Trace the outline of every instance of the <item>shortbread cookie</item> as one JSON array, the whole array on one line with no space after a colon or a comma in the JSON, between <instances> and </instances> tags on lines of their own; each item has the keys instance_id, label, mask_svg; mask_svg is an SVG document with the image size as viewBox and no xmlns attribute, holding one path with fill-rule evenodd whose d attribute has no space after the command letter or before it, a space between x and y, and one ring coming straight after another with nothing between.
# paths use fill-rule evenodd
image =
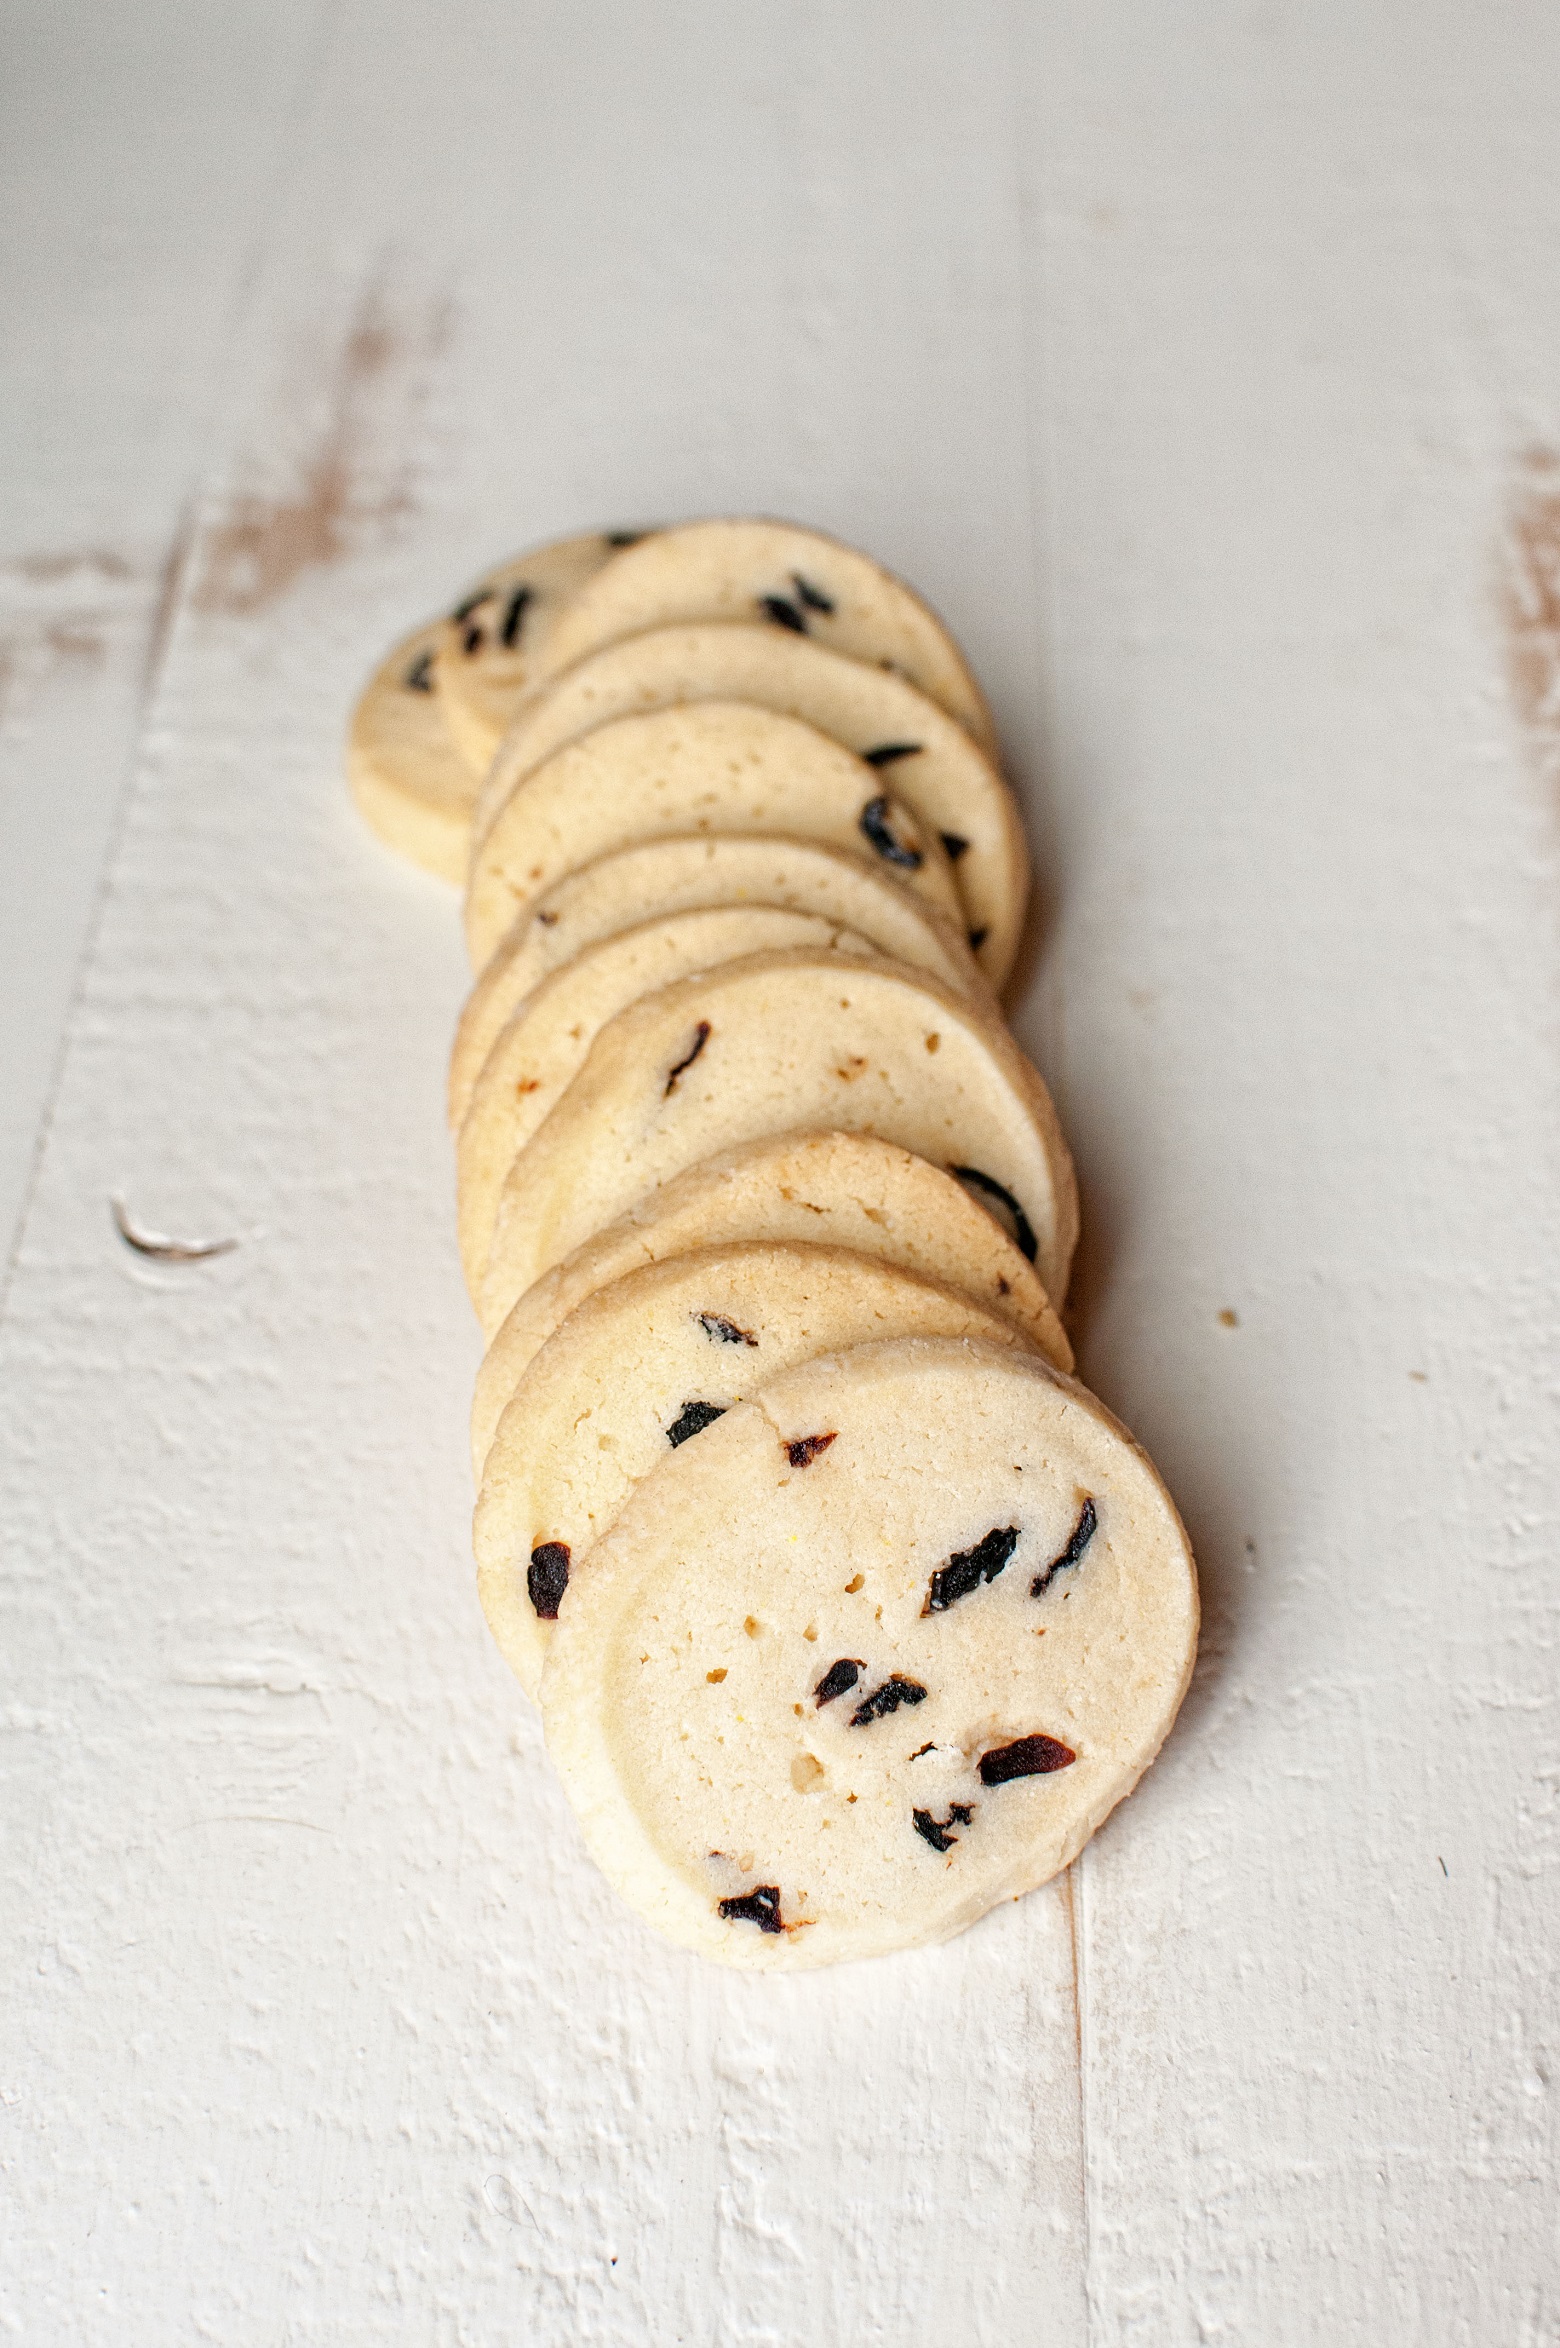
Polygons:
<instances>
[{"instance_id":1,"label":"shortbread cookie","mask_svg":"<svg viewBox=\"0 0 1560 2348\"><path fill-rule=\"evenodd\" d=\"M458 1129L485 1058L523 998L552 970L598 940L637 923L651 907L668 914L717 905L768 904L811 913L861 933L880 951L922 969L1000 1015L956 925L940 910L852 856L811 842L772 835L674 835L610 853L564 877L535 902L497 949L474 984L457 1028L449 1077L449 1122Z\"/></svg>"},{"instance_id":2,"label":"shortbread cookie","mask_svg":"<svg viewBox=\"0 0 1560 2348\"><path fill-rule=\"evenodd\" d=\"M756 621L815 640L854 658L899 671L963 724L988 752L996 748L990 714L961 652L942 622L908 586L864 555L820 533L772 520L714 519L668 528L612 558L571 600L550 637L535 675L554 674L611 641L655 627L690 621Z\"/></svg>"},{"instance_id":3,"label":"shortbread cookie","mask_svg":"<svg viewBox=\"0 0 1560 2348\"><path fill-rule=\"evenodd\" d=\"M686 976L753 952L795 947L871 955L871 943L858 933L806 913L765 906L713 908L655 918L595 944L549 974L524 1000L499 1037L483 1065L456 1142L459 1244L471 1293L478 1296L503 1182L516 1156L582 1066L600 1027L637 998Z\"/></svg>"},{"instance_id":4,"label":"shortbread cookie","mask_svg":"<svg viewBox=\"0 0 1560 2348\"><path fill-rule=\"evenodd\" d=\"M436 664L439 694L456 747L477 776L484 775L518 700L545 665L547 645L563 603L617 552L635 542L636 532L591 532L547 544L498 566L477 583L438 627Z\"/></svg>"},{"instance_id":5,"label":"shortbread cookie","mask_svg":"<svg viewBox=\"0 0 1560 2348\"><path fill-rule=\"evenodd\" d=\"M898 674L845 656L781 628L726 623L659 629L609 645L526 695L487 776L472 828L480 840L517 782L558 749L613 717L710 698L746 702L806 720L863 757L925 823L938 830L951 858L971 940L993 985L1000 985L1014 961L1028 890L1028 855L1017 806L993 764L958 722Z\"/></svg>"},{"instance_id":6,"label":"shortbread cookie","mask_svg":"<svg viewBox=\"0 0 1560 2348\"><path fill-rule=\"evenodd\" d=\"M957 917L961 910L950 863L935 830L918 822L870 766L811 725L745 704L708 702L614 720L554 754L516 786L488 835L473 852L465 909L467 943L474 968L481 969L516 920L560 875L618 846L671 833L726 832L782 833L818 839L888 872Z\"/></svg>"},{"instance_id":7,"label":"shortbread cookie","mask_svg":"<svg viewBox=\"0 0 1560 2348\"><path fill-rule=\"evenodd\" d=\"M1073 1369L1072 1350L1038 1276L1013 1243L954 1176L875 1135L836 1132L786 1133L765 1137L690 1167L579 1248L525 1292L493 1338L478 1374L472 1414L473 1471L478 1483L500 1417L527 1365L565 1319L598 1290L638 1268L707 1247L757 1239L843 1246L953 1285L1011 1323L1064 1372Z\"/></svg>"},{"instance_id":8,"label":"shortbread cookie","mask_svg":"<svg viewBox=\"0 0 1560 2348\"><path fill-rule=\"evenodd\" d=\"M563 1324L527 1367L499 1424L482 1479L473 1528L479 1592L491 1630L515 1674L534 1695L564 1588L576 1588L593 1544L609 1528L633 1486L669 1450L694 1441L737 1402L798 1361L876 1338L925 1334L1024 1346L1020 1332L954 1289L881 1261L829 1247L758 1243L702 1250L636 1271L596 1293Z\"/></svg>"},{"instance_id":9,"label":"shortbread cookie","mask_svg":"<svg viewBox=\"0 0 1560 2348\"><path fill-rule=\"evenodd\" d=\"M401 641L374 672L354 708L347 743L347 778L360 812L377 835L395 851L444 880L462 884L467 872L472 814L479 781L453 741L435 687L435 657L442 623L434 622Z\"/></svg>"},{"instance_id":10,"label":"shortbread cookie","mask_svg":"<svg viewBox=\"0 0 1560 2348\"><path fill-rule=\"evenodd\" d=\"M506 1180L483 1286L483 1325L494 1329L530 1283L648 1193L701 1159L764 1135L806 1126L873 1132L962 1175L982 1205L1001 1213L1054 1301L1063 1295L1078 1222L1072 1166L1045 1086L1004 1029L925 974L888 961L793 951L748 956L644 997L602 1028L580 1073L517 1159Z\"/></svg>"},{"instance_id":11,"label":"shortbread cookie","mask_svg":"<svg viewBox=\"0 0 1560 2348\"><path fill-rule=\"evenodd\" d=\"M1065 1867L1156 1756L1189 1682L1197 1630L1196 1574L1177 1513L1148 1459L1094 1398L1032 1356L978 1342L912 1338L865 1346L789 1369L651 1469L564 1593L541 1687L547 1741L597 1864L641 1915L675 1940L719 1961L765 1970L809 1967L942 1940Z\"/></svg>"}]
</instances>

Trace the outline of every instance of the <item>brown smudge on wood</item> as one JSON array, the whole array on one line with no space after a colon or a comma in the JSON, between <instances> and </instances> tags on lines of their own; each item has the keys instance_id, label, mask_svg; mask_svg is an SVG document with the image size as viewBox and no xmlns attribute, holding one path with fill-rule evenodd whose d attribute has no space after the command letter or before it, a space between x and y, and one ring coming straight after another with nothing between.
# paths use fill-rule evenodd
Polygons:
<instances>
[{"instance_id":1,"label":"brown smudge on wood","mask_svg":"<svg viewBox=\"0 0 1560 2348\"><path fill-rule=\"evenodd\" d=\"M96 665L102 663L106 648L101 630L87 622L59 620L47 625L43 632L43 645L48 656L55 662L66 664L81 662Z\"/></svg>"},{"instance_id":2,"label":"brown smudge on wood","mask_svg":"<svg viewBox=\"0 0 1560 2348\"><path fill-rule=\"evenodd\" d=\"M1503 551L1500 597L1506 635L1508 676L1514 704L1541 772L1560 778L1560 454L1545 447L1533 447L1520 459L1509 501Z\"/></svg>"},{"instance_id":3,"label":"brown smudge on wood","mask_svg":"<svg viewBox=\"0 0 1560 2348\"><path fill-rule=\"evenodd\" d=\"M125 580L134 576L135 567L128 558L110 549L98 548L22 555L6 566L13 574L32 583L54 584L86 571L104 579Z\"/></svg>"},{"instance_id":4,"label":"brown smudge on wood","mask_svg":"<svg viewBox=\"0 0 1560 2348\"><path fill-rule=\"evenodd\" d=\"M362 538L393 529L414 511L409 464L391 451L405 433L387 428L386 403L397 396L414 410L421 404L423 371L448 339L448 311L439 304L418 324L396 319L381 288L367 290L327 372L319 430L294 464L292 485L275 493L236 488L205 540L201 573L192 600L198 610L246 617L277 601L312 569L333 566Z\"/></svg>"}]
</instances>

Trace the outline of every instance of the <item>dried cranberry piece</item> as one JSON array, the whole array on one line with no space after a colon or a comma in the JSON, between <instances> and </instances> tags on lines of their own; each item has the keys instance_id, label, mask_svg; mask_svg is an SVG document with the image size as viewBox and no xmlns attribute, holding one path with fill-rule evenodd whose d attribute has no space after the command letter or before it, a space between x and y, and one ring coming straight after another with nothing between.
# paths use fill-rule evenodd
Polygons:
<instances>
[{"instance_id":1,"label":"dried cranberry piece","mask_svg":"<svg viewBox=\"0 0 1560 2348\"><path fill-rule=\"evenodd\" d=\"M707 1042L712 1031L710 1022L701 1020L696 1025L693 1045L686 1055L670 1070L664 1089L663 1097L669 1097L682 1075L699 1057Z\"/></svg>"},{"instance_id":2,"label":"dried cranberry piece","mask_svg":"<svg viewBox=\"0 0 1560 2348\"><path fill-rule=\"evenodd\" d=\"M927 1809L915 1808L912 1812L912 1819L915 1830L935 1851L944 1852L956 1845L960 1838L949 1830L954 1824L967 1825L973 1817L973 1806L955 1803L951 1805L946 1819L940 1822Z\"/></svg>"},{"instance_id":3,"label":"dried cranberry piece","mask_svg":"<svg viewBox=\"0 0 1560 2348\"><path fill-rule=\"evenodd\" d=\"M891 865L910 870L919 869L924 860L920 850L901 841L894 832L890 819L890 803L886 794L880 794L869 800L863 808L859 820L859 828L880 856Z\"/></svg>"},{"instance_id":4,"label":"dried cranberry piece","mask_svg":"<svg viewBox=\"0 0 1560 2348\"><path fill-rule=\"evenodd\" d=\"M945 1565L932 1573L922 1616L944 1611L982 1585L988 1584L1004 1571L1021 1536L1016 1526L993 1528L969 1551L952 1554Z\"/></svg>"},{"instance_id":5,"label":"dried cranberry piece","mask_svg":"<svg viewBox=\"0 0 1560 2348\"><path fill-rule=\"evenodd\" d=\"M894 1673L866 1698L851 1716L851 1726L867 1725L896 1711L903 1705L916 1706L925 1700L928 1693L926 1687L899 1673Z\"/></svg>"},{"instance_id":6,"label":"dried cranberry piece","mask_svg":"<svg viewBox=\"0 0 1560 2348\"><path fill-rule=\"evenodd\" d=\"M751 1921L765 1934L779 1934L785 1929L780 1914L780 1892L777 1886L760 1886L748 1894L720 1899L719 1914L724 1921Z\"/></svg>"},{"instance_id":7,"label":"dried cranberry piece","mask_svg":"<svg viewBox=\"0 0 1560 2348\"><path fill-rule=\"evenodd\" d=\"M1058 1574L1077 1566L1095 1533L1098 1520L1094 1499L1086 1496L1074 1530L1064 1550L1036 1576L1031 1587L1031 1597L1041 1597Z\"/></svg>"},{"instance_id":8,"label":"dried cranberry piece","mask_svg":"<svg viewBox=\"0 0 1560 2348\"><path fill-rule=\"evenodd\" d=\"M534 1547L531 1553L527 1577L528 1596L539 1619L552 1620L557 1618L560 1602L569 1581L570 1547L562 1542L545 1542Z\"/></svg>"},{"instance_id":9,"label":"dried cranberry piece","mask_svg":"<svg viewBox=\"0 0 1560 2348\"><path fill-rule=\"evenodd\" d=\"M789 1464L794 1468L803 1469L807 1467L837 1439L837 1431L829 1431L785 1442L784 1446Z\"/></svg>"},{"instance_id":10,"label":"dried cranberry piece","mask_svg":"<svg viewBox=\"0 0 1560 2348\"><path fill-rule=\"evenodd\" d=\"M865 1666L862 1660L844 1657L837 1660L824 1675L814 1691L816 1704L819 1709L855 1687Z\"/></svg>"},{"instance_id":11,"label":"dried cranberry piece","mask_svg":"<svg viewBox=\"0 0 1560 2348\"><path fill-rule=\"evenodd\" d=\"M1063 1770L1076 1762L1075 1752L1057 1740L1038 1732L986 1753L979 1762L979 1775L986 1786L996 1786L1015 1779Z\"/></svg>"},{"instance_id":12,"label":"dried cranberry piece","mask_svg":"<svg viewBox=\"0 0 1560 2348\"><path fill-rule=\"evenodd\" d=\"M1037 1257L1037 1242L1034 1231L1018 1201L1008 1188L980 1169L965 1165L955 1165L949 1169L957 1179L1005 1208L1011 1218L1015 1242L1026 1259L1032 1263ZM971 946L977 945L985 933L978 934L971 932Z\"/></svg>"},{"instance_id":13,"label":"dried cranberry piece","mask_svg":"<svg viewBox=\"0 0 1560 2348\"><path fill-rule=\"evenodd\" d=\"M742 1344L755 1348L759 1342L756 1335L742 1328L727 1316L712 1312L697 1312L693 1316L712 1340L727 1344Z\"/></svg>"},{"instance_id":14,"label":"dried cranberry piece","mask_svg":"<svg viewBox=\"0 0 1560 2348\"><path fill-rule=\"evenodd\" d=\"M723 1415L725 1407L698 1400L686 1401L677 1418L667 1430L667 1440L672 1447L678 1447Z\"/></svg>"}]
</instances>

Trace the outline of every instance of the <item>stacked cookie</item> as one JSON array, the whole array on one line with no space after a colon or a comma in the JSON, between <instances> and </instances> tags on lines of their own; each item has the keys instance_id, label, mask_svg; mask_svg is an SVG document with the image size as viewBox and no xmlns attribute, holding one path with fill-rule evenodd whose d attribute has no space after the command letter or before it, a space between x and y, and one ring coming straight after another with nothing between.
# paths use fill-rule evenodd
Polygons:
<instances>
[{"instance_id":1,"label":"stacked cookie","mask_svg":"<svg viewBox=\"0 0 1560 2348\"><path fill-rule=\"evenodd\" d=\"M1196 1637L1196 1578L1174 1507L1140 1449L1078 1383L1058 1316L1078 1226L1073 1172L1048 1092L1003 1025L997 995L1016 954L1029 882L1023 834L980 692L947 630L907 586L835 540L776 522L721 521L569 539L501 568L388 657L354 714L348 769L363 814L392 845L463 885L475 984L459 1023L449 1076L462 1263L488 1342L472 1414L477 1586L499 1648L542 1708L550 1747L601 1867L641 1913L683 1944L739 1966L812 1966L942 1938L1063 1868L1155 1755L1185 1689Z\"/></svg>"}]
</instances>

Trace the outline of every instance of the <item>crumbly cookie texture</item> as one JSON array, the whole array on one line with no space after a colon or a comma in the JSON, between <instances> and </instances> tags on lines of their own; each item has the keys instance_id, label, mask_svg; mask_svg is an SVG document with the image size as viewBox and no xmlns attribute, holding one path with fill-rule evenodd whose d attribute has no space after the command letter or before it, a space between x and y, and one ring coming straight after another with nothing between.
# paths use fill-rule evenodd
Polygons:
<instances>
[{"instance_id":1,"label":"crumbly cookie texture","mask_svg":"<svg viewBox=\"0 0 1560 2348\"><path fill-rule=\"evenodd\" d=\"M439 625L435 644L439 696L457 749L477 779L485 775L515 707L532 681L545 669L549 641L567 600L636 536L632 531L595 531L552 542L500 564L474 584Z\"/></svg>"},{"instance_id":2,"label":"crumbly cookie texture","mask_svg":"<svg viewBox=\"0 0 1560 2348\"><path fill-rule=\"evenodd\" d=\"M801 721L739 703L709 702L613 720L557 752L520 783L472 857L465 907L466 937L474 970L480 970L515 922L562 873L630 841L687 832L781 833L818 839L887 872L957 918L961 913L951 865L936 831L920 823L870 766L820 731Z\"/></svg>"},{"instance_id":3,"label":"crumbly cookie texture","mask_svg":"<svg viewBox=\"0 0 1560 2348\"><path fill-rule=\"evenodd\" d=\"M453 741L436 685L436 658L442 623L434 622L401 640L375 671L355 704L347 741L347 775L359 811L378 837L399 854L442 879L460 885L467 875L471 822L480 781Z\"/></svg>"},{"instance_id":4,"label":"crumbly cookie texture","mask_svg":"<svg viewBox=\"0 0 1560 2348\"><path fill-rule=\"evenodd\" d=\"M924 693L893 671L847 656L785 628L729 622L655 629L606 646L527 693L489 771L473 822L474 837L483 838L517 784L547 757L600 724L633 713L713 699L743 702L802 718L853 750L885 778L923 823L938 831L951 858L972 945L993 985L1000 985L1013 964L1029 888L1028 855L1016 804L991 760L959 723Z\"/></svg>"},{"instance_id":5,"label":"crumbly cookie texture","mask_svg":"<svg viewBox=\"0 0 1560 2348\"><path fill-rule=\"evenodd\" d=\"M988 708L960 650L943 622L911 588L866 556L819 532L766 519L714 519L667 528L617 555L575 595L546 645L545 666L553 674L605 644L650 628L688 621L754 621L812 639L851 657L900 672L960 721L983 747L994 752L995 736Z\"/></svg>"},{"instance_id":6,"label":"crumbly cookie texture","mask_svg":"<svg viewBox=\"0 0 1560 2348\"><path fill-rule=\"evenodd\" d=\"M679 1942L727 1964L772 1970L809 1967L944 1939L1065 1867L1156 1755L1189 1682L1198 1619L1194 1567L1175 1509L1148 1460L1093 1398L1034 1357L976 1341L911 1338L866 1345L785 1371L644 1477L562 1600L540 1691L548 1742L598 1865L640 1914Z\"/></svg>"},{"instance_id":7,"label":"crumbly cookie texture","mask_svg":"<svg viewBox=\"0 0 1560 2348\"><path fill-rule=\"evenodd\" d=\"M525 1370L546 1341L585 1300L631 1271L703 1248L758 1238L848 1248L952 1285L1009 1322L1062 1371L1073 1369L1072 1349L1036 1271L994 1219L953 1175L876 1135L824 1131L774 1133L701 1162L669 1181L579 1248L524 1292L492 1339L478 1374L472 1414L473 1472L479 1484L496 1427Z\"/></svg>"},{"instance_id":8,"label":"crumbly cookie texture","mask_svg":"<svg viewBox=\"0 0 1560 2348\"><path fill-rule=\"evenodd\" d=\"M887 961L793 950L745 957L646 996L603 1026L581 1071L512 1166L502 1194L483 1288L482 1319L492 1330L530 1283L640 1198L702 1158L788 1127L810 1125L877 1134L958 1173L1006 1223L1054 1301L1062 1296L1078 1227L1072 1165L1045 1086L1004 1029L924 974Z\"/></svg>"},{"instance_id":9,"label":"crumbly cookie texture","mask_svg":"<svg viewBox=\"0 0 1560 2348\"><path fill-rule=\"evenodd\" d=\"M766 904L812 914L867 937L878 950L928 972L998 1016L998 1008L954 923L946 914L884 873L836 849L784 835L678 834L613 851L562 877L513 927L474 983L458 1025L450 1063L449 1117L457 1129L468 1108L476 1079L499 1034L526 996L552 971L592 944L640 922L652 908L667 915L712 906Z\"/></svg>"},{"instance_id":10,"label":"crumbly cookie texture","mask_svg":"<svg viewBox=\"0 0 1560 2348\"><path fill-rule=\"evenodd\" d=\"M871 956L871 941L814 915L766 906L736 906L660 916L599 942L547 976L523 1001L492 1047L478 1078L456 1142L457 1230L468 1284L474 1296L479 1293L502 1187L514 1159L579 1071L601 1026L639 997L684 977L753 952L803 947Z\"/></svg>"},{"instance_id":11,"label":"crumbly cookie texture","mask_svg":"<svg viewBox=\"0 0 1560 2348\"><path fill-rule=\"evenodd\" d=\"M991 1343L1024 1346L1022 1334L958 1290L883 1261L835 1248L759 1241L727 1248L707 1248L629 1273L579 1305L527 1366L504 1413L485 1466L473 1523L479 1594L495 1638L522 1683L534 1694L562 1597L589 1571L589 1556L638 1481L669 1451L699 1441L718 1418L779 1373L820 1353L892 1335L981 1336Z\"/></svg>"}]
</instances>

